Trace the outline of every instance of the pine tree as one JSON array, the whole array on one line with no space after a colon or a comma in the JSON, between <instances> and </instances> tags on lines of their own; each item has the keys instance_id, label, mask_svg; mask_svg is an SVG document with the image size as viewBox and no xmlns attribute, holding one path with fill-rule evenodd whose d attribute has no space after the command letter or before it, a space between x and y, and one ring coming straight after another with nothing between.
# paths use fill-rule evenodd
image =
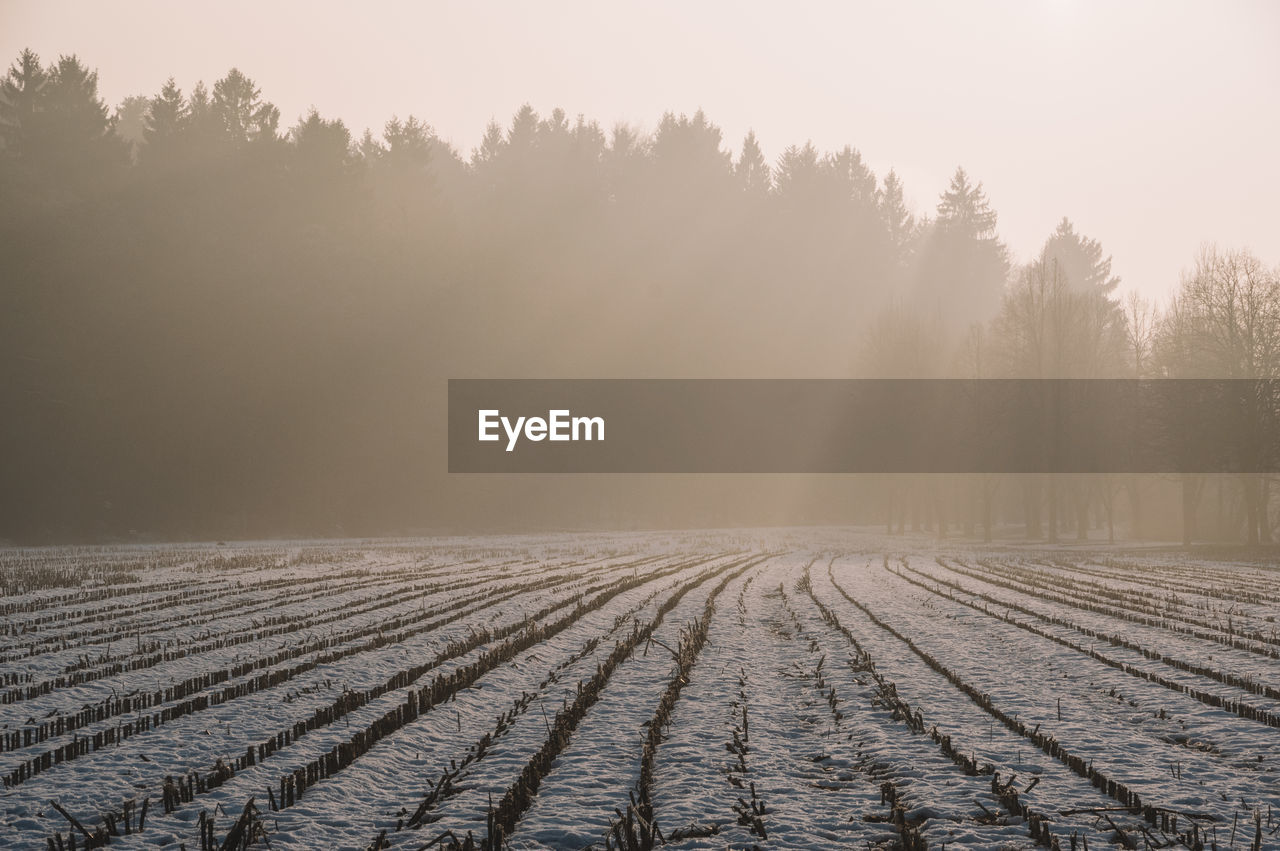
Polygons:
<instances>
[{"instance_id":1,"label":"pine tree","mask_svg":"<svg viewBox=\"0 0 1280 851\"><path fill-rule=\"evenodd\" d=\"M76 56L61 56L56 64L50 69L49 82L44 99L44 109L52 116L56 117L60 129L75 133L84 138L99 139L109 131L108 108L98 95L98 73L85 67Z\"/></svg>"},{"instance_id":2,"label":"pine tree","mask_svg":"<svg viewBox=\"0 0 1280 851\"><path fill-rule=\"evenodd\" d=\"M702 110L698 110L692 118L682 114L678 117L669 112L664 115L654 135L650 153L660 175L688 186L708 186L732 175L732 154L722 149L722 130L707 119Z\"/></svg>"},{"instance_id":3,"label":"pine tree","mask_svg":"<svg viewBox=\"0 0 1280 851\"><path fill-rule=\"evenodd\" d=\"M215 82L210 107L211 115L222 134L224 143L233 148L240 149L254 141L271 142L278 139L279 110L273 105L262 100L259 89L253 81L236 68L232 68L225 77Z\"/></svg>"},{"instance_id":4,"label":"pine tree","mask_svg":"<svg viewBox=\"0 0 1280 851\"><path fill-rule=\"evenodd\" d=\"M541 136L567 136L569 132L569 126L566 114L562 108L556 107L552 112L550 116L540 122L538 128Z\"/></svg>"},{"instance_id":5,"label":"pine tree","mask_svg":"<svg viewBox=\"0 0 1280 851\"><path fill-rule=\"evenodd\" d=\"M321 180L330 179L347 171L352 161L351 134L341 119L324 120L316 109L312 107L304 120L291 130L290 139L294 148L294 164L309 180Z\"/></svg>"},{"instance_id":6,"label":"pine tree","mask_svg":"<svg viewBox=\"0 0 1280 851\"><path fill-rule=\"evenodd\" d=\"M507 135L507 146L514 153L521 154L532 150L537 141L539 126L539 117L530 104L524 103L514 117Z\"/></svg>"},{"instance_id":7,"label":"pine tree","mask_svg":"<svg viewBox=\"0 0 1280 851\"><path fill-rule=\"evenodd\" d=\"M859 151L847 145L842 150L826 158L825 166L832 183L832 188L841 203L852 202L855 208L866 211L875 210L877 182L874 174L865 163Z\"/></svg>"},{"instance_id":8,"label":"pine tree","mask_svg":"<svg viewBox=\"0 0 1280 851\"><path fill-rule=\"evenodd\" d=\"M200 81L194 86L188 99L185 131L190 155L196 161L213 157L223 146L223 135L219 119L215 113L212 99L204 82Z\"/></svg>"},{"instance_id":9,"label":"pine tree","mask_svg":"<svg viewBox=\"0 0 1280 851\"><path fill-rule=\"evenodd\" d=\"M486 125L485 132L480 144L472 153L471 163L474 168L479 168L493 163L499 158L506 144L502 128L496 121L492 120Z\"/></svg>"},{"instance_id":10,"label":"pine tree","mask_svg":"<svg viewBox=\"0 0 1280 851\"><path fill-rule=\"evenodd\" d=\"M787 208L794 209L810 207L817 202L822 193L823 178L818 151L809 140L802 148L795 145L788 146L780 157L774 175L775 193Z\"/></svg>"},{"instance_id":11,"label":"pine tree","mask_svg":"<svg viewBox=\"0 0 1280 851\"><path fill-rule=\"evenodd\" d=\"M39 145L40 129L39 124L45 88L49 81L49 75L42 66L38 54L25 48L0 82L0 147L11 156L20 156L28 139L32 145Z\"/></svg>"},{"instance_id":12,"label":"pine tree","mask_svg":"<svg viewBox=\"0 0 1280 851\"><path fill-rule=\"evenodd\" d=\"M143 95L134 95L124 98L116 108L112 121L115 132L129 147L131 158L136 162L139 150L145 141L145 135L151 104L150 99Z\"/></svg>"},{"instance_id":13,"label":"pine tree","mask_svg":"<svg viewBox=\"0 0 1280 851\"><path fill-rule=\"evenodd\" d=\"M997 214L991 209L981 183L975 185L970 182L967 174L962 167L958 167L946 192L942 196L937 209L937 223L940 228L977 241L992 243L996 241Z\"/></svg>"},{"instance_id":14,"label":"pine tree","mask_svg":"<svg viewBox=\"0 0 1280 851\"><path fill-rule=\"evenodd\" d=\"M1120 279L1111 274L1111 256L1103 256L1103 250L1099 242L1077 233L1069 220L1065 216L1045 245L1046 254L1060 264L1070 286L1083 291L1092 292L1109 297L1120 283Z\"/></svg>"},{"instance_id":15,"label":"pine tree","mask_svg":"<svg viewBox=\"0 0 1280 851\"><path fill-rule=\"evenodd\" d=\"M605 184L607 197L614 203L632 200L641 192L646 183L647 172L651 164L646 155L646 141L635 129L624 123L618 123L614 127L608 144L602 154L603 177Z\"/></svg>"},{"instance_id":16,"label":"pine tree","mask_svg":"<svg viewBox=\"0 0 1280 851\"><path fill-rule=\"evenodd\" d=\"M212 121L212 102L207 89L203 81L199 81L193 89L189 101L188 108L189 116L193 123Z\"/></svg>"},{"instance_id":17,"label":"pine tree","mask_svg":"<svg viewBox=\"0 0 1280 851\"><path fill-rule=\"evenodd\" d=\"M78 194L114 177L116 170L128 162L128 150L124 142L114 133L107 106L98 93L98 74L84 66L77 57L63 55L48 71L48 79L39 96L39 147L29 146L25 158L46 174L49 180Z\"/></svg>"},{"instance_id":18,"label":"pine tree","mask_svg":"<svg viewBox=\"0 0 1280 851\"><path fill-rule=\"evenodd\" d=\"M571 131L570 136L574 159L578 167L595 170L602 164L606 145L604 132L596 121L587 121L583 115L579 114Z\"/></svg>"},{"instance_id":19,"label":"pine tree","mask_svg":"<svg viewBox=\"0 0 1280 851\"><path fill-rule=\"evenodd\" d=\"M179 146L183 136L189 130L190 112L186 100L171 76L157 95L151 99L147 120L143 132L143 143L138 156L143 165L169 168L176 164Z\"/></svg>"},{"instance_id":20,"label":"pine tree","mask_svg":"<svg viewBox=\"0 0 1280 851\"><path fill-rule=\"evenodd\" d=\"M367 165L372 165L378 162L387 152L386 147L374 137L371 130L366 128L356 146L359 158Z\"/></svg>"},{"instance_id":21,"label":"pine tree","mask_svg":"<svg viewBox=\"0 0 1280 851\"><path fill-rule=\"evenodd\" d=\"M279 129L280 111L274 104L264 102L255 112L253 117L254 131L252 140L256 145L269 147L282 140Z\"/></svg>"},{"instance_id":22,"label":"pine tree","mask_svg":"<svg viewBox=\"0 0 1280 851\"><path fill-rule=\"evenodd\" d=\"M433 149L438 142L435 132L429 125L412 115L403 121L394 116L384 127L385 151L389 162L399 167L403 166L420 168L426 165L431 157Z\"/></svg>"},{"instance_id":23,"label":"pine tree","mask_svg":"<svg viewBox=\"0 0 1280 851\"><path fill-rule=\"evenodd\" d=\"M741 155L734 167L734 174L743 192L749 197L757 200L765 197L769 194L772 184L771 172L753 131L749 131L744 139Z\"/></svg>"},{"instance_id":24,"label":"pine tree","mask_svg":"<svg viewBox=\"0 0 1280 851\"><path fill-rule=\"evenodd\" d=\"M999 308L1009 265L1008 252L996 233L997 214L991 207L981 184L972 183L963 168L958 168L937 206L937 214L926 245L916 293L924 307L949 321L958 331L975 321L984 322L993 317Z\"/></svg>"},{"instance_id":25,"label":"pine tree","mask_svg":"<svg viewBox=\"0 0 1280 851\"><path fill-rule=\"evenodd\" d=\"M911 245L916 235L916 224L915 217L906 206L902 182L891 168L884 180L884 186L878 197L878 210L899 264L905 263L910 253Z\"/></svg>"}]
</instances>

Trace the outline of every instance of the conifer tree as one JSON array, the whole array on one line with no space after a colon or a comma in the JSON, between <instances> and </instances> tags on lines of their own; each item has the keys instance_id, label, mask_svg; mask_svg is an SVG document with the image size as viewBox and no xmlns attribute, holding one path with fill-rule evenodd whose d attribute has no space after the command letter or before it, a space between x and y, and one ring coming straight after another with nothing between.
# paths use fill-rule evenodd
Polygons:
<instances>
[{"instance_id":1,"label":"conifer tree","mask_svg":"<svg viewBox=\"0 0 1280 851\"><path fill-rule=\"evenodd\" d=\"M37 146L40 142L41 130L39 122L42 109L41 102L45 95L44 90L49 81L49 75L42 66L38 54L25 48L0 82L0 139L3 143L4 152L11 157L20 156L25 147Z\"/></svg>"},{"instance_id":2,"label":"conifer tree","mask_svg":"<svg viewBox=\"0 0 1280 851\"><path fill-rule=\"evenodd\" d=\"M900 263L905 262L916 234L916 220L905 202L902 181L891 168L884 180L883 188L878 197L878 208L891 245Z\"/></svg>"},{"instance_id":3,"label":"conifer tree","mask_svg":"<svg viewBox=\"0 0 1280 851\"><path fill-rule=\"evenodd\" d=\"M741 189L749 198L760 200L769 194L772 183L771 172L753 131L749 131L744 139L741 153L737 162L734 166L734 173Z\"/></svg>"}]
</instances>

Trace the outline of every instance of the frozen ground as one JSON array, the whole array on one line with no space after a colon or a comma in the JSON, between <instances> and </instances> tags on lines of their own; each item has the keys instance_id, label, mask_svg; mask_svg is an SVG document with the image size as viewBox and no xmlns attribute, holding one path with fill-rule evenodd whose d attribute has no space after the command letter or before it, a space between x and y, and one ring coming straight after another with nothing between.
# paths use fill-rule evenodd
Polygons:
<instances>
[{"instance_id":1,"label":"frozen ground","mask_svg":"<svg viewBox=\"0 0 1280 851\"><path fill-rule=\"evenodd\" d=\"M268 847L280 849L484 847L500 832L503 847L853 848L1280 848L1280 566L1195 559L1168 550L988 547L840 530L768 530L0 551L0 847Z\"/></svg>"}]
</instances>

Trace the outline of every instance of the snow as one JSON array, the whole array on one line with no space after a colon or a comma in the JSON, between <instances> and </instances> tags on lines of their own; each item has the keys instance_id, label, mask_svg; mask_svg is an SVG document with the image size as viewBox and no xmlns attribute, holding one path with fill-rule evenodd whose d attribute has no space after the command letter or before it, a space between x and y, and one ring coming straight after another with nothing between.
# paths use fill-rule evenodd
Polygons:
<instances>
[{"instance_id":1,"label":"snow","mask_svg":"<svg viewBox=\"0 0 1280 851\"><path fill-rule=\"evenodd\" d=\"M131 668L0 705L0 735L18 734L20 746L0 752L0 776L41 755L203 696L231 695L0 789L0 847L44 849L48 836L73 829L49 802L56 801L92 831L126 799L150 800L145 830L112 838L112 847L198 847L200 813L212 816L220 843L252 797L272 848L366 848L382 832L389 847L419 848L443 832L482 839L491 802L498 802L547 739L550 723L610 652L683 590L683 597L619 666L571 735L508 840L510 848L598 848L638 787L644 738L676 666L671 653L725 577L706 636L657 749L650 795L661 832L704 834L671 842L672 847L895 847L900 833L883 790L891 787L907 823L934 848L1035 848L1028 823L994 792L992 772L1015 789L1065 848L1073 832L1098 849L1118 844L1117 828L1138 841L1184 843L1192 826L1222 847L1249 848L1260 813L1264 847L1280 846L1280 730L1186 694L1191 689L1280 714L1280 700L1173 666L1177 661L1280 688L1275 626L1280 604L1273 566L1136 550L990 547L840 529L789 530L665 532L0 551L0 573L46 565L83 584L29 588L0 600L0 668L6 693L119 663ZM310 784L292 806L272 812L267 790L402 707L433 678L463 670L506 639L471 641L480 629L522 636L539 610L539 624L566 623L560 630L485 671L476 683L382 736L353 762ZM164 777L209 773L334 705L343 692L382 692L300 736L166 814L160 804ZM184 696L114 714L25 746L22 735L126 695L150 693L248 661L255 668ZM1151 823L1031 741L1034 729L1180 820ZM923 732L884 699L886 682L923 722ZM929 733L934 729L981 770L968 774ZM409 819L445 775L450 781L413 827ZM264 674L278 675L270 687L235 691ZM764 806L758 824L740 815L754 801ZM409 669L422 672L410 682L391 680ZM986 695L985 707L956 684ZM996 711L1025 726L1010 730Z\"/></svg>"}]
</instances>

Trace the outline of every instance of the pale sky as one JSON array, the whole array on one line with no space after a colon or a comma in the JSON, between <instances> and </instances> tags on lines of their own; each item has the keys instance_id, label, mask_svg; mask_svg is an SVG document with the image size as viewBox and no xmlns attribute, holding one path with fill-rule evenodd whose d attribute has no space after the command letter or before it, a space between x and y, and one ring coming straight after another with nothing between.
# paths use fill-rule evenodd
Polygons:
<instances>
[{"instance_id":1,"label":"pale sky","mask_svg":"<svg viewBox=\"0 0 1280 851\"><path fill-rule=\"evenodd\" d=\"M983 183L1000 217L999 231L1020 261L1031 256L1064 214L1111 253L1124 285L1163 301L1203 240L1251 248L1270 266L1280 262L1280 2L1087 2L1083 0L1010 0L995 2L756 3L744 2L293 2L69 2L65 0L0 0L0 54L8 64L28 45L47 61L72 52L100 71L100 89L111 106L130 94L155 94L169 75L187 92L199 79L211 83L235 65L254 79L290 127L314 104L325 117L341 117L356 134L396 116L417 115L467 154L492 117L505 125L526 100L543 115L558 106L610 126L621 120L651 130L663 112L705 110L736 154L748 129L754 129L772 163L787 145L812 140L822 151L855 145L880 176L895 166L916 212L930 212L957 164Z\"/></svg>"}]
</instances>

